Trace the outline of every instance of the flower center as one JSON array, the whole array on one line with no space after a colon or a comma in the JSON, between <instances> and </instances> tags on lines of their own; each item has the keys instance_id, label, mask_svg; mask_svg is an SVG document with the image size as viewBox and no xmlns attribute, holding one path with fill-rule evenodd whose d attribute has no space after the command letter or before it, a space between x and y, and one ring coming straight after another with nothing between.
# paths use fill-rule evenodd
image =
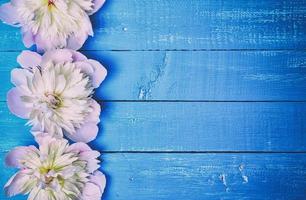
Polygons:
<instances>
[{"instance_id":1,"label":"flower center","mask_svg":"<svg viewBox=\"0 0 306 200\"><path fill-rule=\"evenodd\" d=\"M48 173L52 170L51 169L42 167L39 169L41 174L43 175L44 179L45 180L43 180L46 185L50 184L54 179L56 177L54 177Z\"/></svg>"},{"instance_id":2,"label":"flower center","mask_svg":"<svg viewBox=\"0 0 306 200\"><path fill-rule=\"evenodd\" d=\"M45 93L45 100L44 100L48 105L50 108L55 109L59 108L61 106L62 102L62 100L58 95L49 93Z\"/></svg>"},{"instance_id":3,"label":"flower center","mask_svg":"<svg viewBox=\"0 0 306 200\"><path fill-rule=\"evenodd\" d=\"M53 181L54 177L45 175L44 178L45 178L45 182L47 185L51 183Z\"/></svg>"},{"instance_id":4,"label":"flower center","mask_svg":"<svg viewBox=\"0 0 306 200\"><path fill-rule=\"evenodd\" d=\"M54 6L55 4L54 5L55 1L55 0L48 0L48 6L51 7L49 6Z\"/></svg>"}]
</instances>

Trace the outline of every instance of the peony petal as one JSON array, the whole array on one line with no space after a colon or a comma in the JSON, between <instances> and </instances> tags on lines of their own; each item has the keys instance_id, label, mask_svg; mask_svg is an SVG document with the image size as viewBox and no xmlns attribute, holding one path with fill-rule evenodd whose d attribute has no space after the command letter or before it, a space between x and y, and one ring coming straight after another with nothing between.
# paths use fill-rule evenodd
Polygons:
<instances>
[{"instance_id":1,"label":"peony petal","mask_svg":"<svg viewBox=\"0 0 306 200\"><path fill-rule=\"evenodd\" d=\"M106 179L105 175L101 172L99 171L95 171L93 175L91 175L89 179L91 180L89 181L95 184L99 187L102 194L103 194L106 184Z\"/></svg>"},{"instance_id":2,"label":"peony petal","mask_svg":"<svg viewBox=\"0 0 306 200\"><path fill-rule=\"evenodd\" d=\"M23 42L25 46L25 47L30 48L33 44L34 46L34 37L31 31L26 31L22 30Z\"/></svg>"},{"instance_id":3,"label":"peony petal","mask_svg":"<svg viewBox=\"0 0 306 200\"><path fill-rule=\"evenodd\" d=\"M31 111L31 109L26 107L24 103L21 99L22 93L19 88L14 88L10 90L7 95L7 102L9 110L15 115L19 117L24 119L28 119Z\"/></svg>"},{"instance_id":4,"label":"peony petal","mask_svg":"<svg viewBox=\"0 0 306 200\"><path fill-rule=\"evenodd\" d=\"M67 148L67 152L76 152L80 153L78 152L90 151L92 150L88 145L82 142L79 142L75 143L71 145Z\"/></svg>"},{"instance_id":5,"label":"peony petal","mask_svg":"<svg viewBox=\"0 0 306 200\"><path fill-rule=\"evenodd\" d=\"M19 21L18 15L16 10L12 5L11 3L6 3L1 6L0 7L0 19L6 23L12 25L14 25L18 24L20 20Z\"/></svg>"},{"instance_id":6,"label":"peony petal","mask_svg":"<svg viewBox=\"0 0 306 200\"><path fill-rule=\"evenodd\" d=\"M32 75L28 70L16 68L11 71L11 82L16 86L24 85L27 84L27 77L33 76Z\"/></svg>"},{"instance_id":7,"label":"peony petal","mask_svg":"<svg viewBox=\"0 0 306 200\"><path fill-rule=\"evenodd\" d=\"M88 34L84 32L79 33L78 35L74 35L70 36L67 42L67 48L69 48L75 50L79 50L83 45L87 39L88 38Z\"/></svg>"},{"instance_id":8,"label":"peony petal","mask_svg":"<svg viewBox=\"0 0 306 200\"><path fill-rule=\"evenodd\" d=\"M98 61L89 59L89 60L85 61L91 64L94 69L94 73L92 75L92 83L95 88L99 87L99 86L105 78L107 75L107 71L103 65L99 62Z\"/></svg>"},{"instance_id":9,"label":"peony petal","mask_svg":"<svg viewBox=\"0 0 306 200\"><path fill-rule=\"evenodd\" d=\"M23 68L27 69L31 69L31 68L39 66L41 64L42 58L38 53L27 50L25 50L17 57L17 61Z\"/></svg>"},{"instance_id":10,"label":"peony petal","mask_svg":"<svg viewBox=\"0 0 306 200\"><path fill-rule=\"evenodd\" d=\"M98 125L97 127L96 123L85 123L84 125L73 134L66 133L66 136L70 139L75 142L82 142L87 143L95 139L97 135L98 131Z\"/></svg>"},{"instance_id":11,"label":"peony petal","mask_svg":"<svg viewBox=\"0 0 306 200\"><path fill-rule=\"evenodd\" d=\"M20 160L22 160L27 153L28 147L20 146L22 147L17 147L10 151L7 155L5 159L5 164L10 167L13 167L20 168L23 166L20 164Z\"/></svg>"},{"instance_id":12,"label":"peony petal","mask_svg":"<svg viewBox=\"0 0 306 200\"><path fill-rule=\"evenodd\" d=\"M20 6L20 4L21 4L25 1L23 0L11 0L11 4L14 6Z\"/></svg>"},{"instance_id":13,"label":"peony petal","mask_svg":"<svg viewBox=\"0 0 306 200\"><path fill-rule=\"evenodd\" d=\"M83 187L82 198L80 199L85 200L100 200L102 196L102 194L98 186L92 183L88 182L87 184L86 182L84 189Z\"/></svg>"},{"instance_id":14,"label":"peony petal","mask_svg":"<svg viewBox=\"0 0 306 200\"><path fill-rule=\"evenodd\" d=\"M54 63L71 62L73 61L72 55L73 57L72 51L68 49L57 49L59 50L54 50L46 52L42 57L42 62L43 64L47 63L51 61Z\"/></svg>"},{"instance_id":15,"label":"peony petal","mask_svg":"<svg viewBox=\"0 0 306 200\"><path fill-rule=\"evenodd\" d=\"M105 0L93 0L94 5L93 10L88 14L90 15L94 14L96 12L102 7L105 2Z\"/></svg>"},{"instance_id":16,"label":"peony petal","mask_svg":"<svg viewBox=\"0 0 306 200\"><path fill-rule=\"evenodd\" d=\"M90 151L81 152L80 155L79 154L81 160L83 160L87 161L87 169L89 173L93 173L95 171L100 167L99 162L101 162L97 159L101 154L97 151L92 151L94 150Z\"/></svg>"},{"instance_id":17,"label":"peony petal","mask_svg":"<svg viewBox=\"0 0 306 200\"><path fill-rule=\"evenodd\" d=\"M30 176L27 175L22 173L23 172L18 172L5 184L4 189L7 196L11 197L21 193L24 194L31 188L26 188L24 187L29 180L30 182Z\"/></svg>"},{"instance_id":18,"label":"peony petal","mask_svg":"<svg viewBox=\"0 0 306 200\"><path fill-rule=\"evenodd\" d=\"M76 64L76 67L80 68L82 73L84 73L91 77L92 77L93 72L94 74L94 70L92 66L92 65L86 62L81 61L79 62L74 63Z\"/></svg>"},{"instance_id":19,"label":"peony petal","mask_svg":"<svg viewBox=\"0 0 306 200\"><path fill-rule=\"evenodd\" d=\"M94 100L92 100L91 107L93 110L93 111L89 113L89 114L86 118L86 122L91 122L96 123L96 124L100 122L100 118L99 117L101 112L101 108L99 104Z\"/></svg>"},{"instance_id":20,"label":"peony petal","mask_svg":"<svg viewBox=\"0 0 306 200\"><path fill-rule=\"evenodd\" d=\"M37 48L37 52L41 53L45 52L46 49L51 49L51 45L49 41L43 38L42 37L40 33L39 32L35 35L34 39L34 43L35 43Z\"/></svg>"},{"instance_id":21,"label":"peony petal","mask_svg":"<svg viewBox=\"0 0 306 200\"><path fill-rule=\"evenodd\" d=\"M73 50L71 50L71 51L73 55L72 54L73 60L73 62L75 62L87 60L87 57L81 53Z\"/></svg>"}]
</instances>

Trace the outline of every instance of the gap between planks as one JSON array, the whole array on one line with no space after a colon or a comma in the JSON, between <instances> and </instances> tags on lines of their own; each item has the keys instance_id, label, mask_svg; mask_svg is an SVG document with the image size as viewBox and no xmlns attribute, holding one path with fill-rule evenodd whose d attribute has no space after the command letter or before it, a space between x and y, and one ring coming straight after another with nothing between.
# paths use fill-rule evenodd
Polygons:
<instances>
[{"instance_id":1,"label":"gap between planks","mask_svg":"<svg viewBox=\"0 0 306 200\"><path fill-rule=\"evenodd\" d=\"M306 151L106 151L100 150L102 151L98 151L102 154L306 154ZM1 150L0 153L7 153L11 150Z\"/></svg>"},{"instance_id":2,"label":"gap between planks","mask_svg":"<svg viewBox=\"0 0 306 200\"><path fill-rule=\"evenodd\" d=\"M237 52L242 51L240 52L246 51L244 52L252 51L250 52L265 51L295 51L302 52L306 51L306 49L302 48L301 49L297 48L292 48L284 49L286 48L278 49L267 49L261 48L263 49L115 49L95 50L88 50L82 49L78 51L83 52L196 52L194 51L202 52L200 51L207 52ZM26 50L36 51L33 49L19 49L17 50L0 50L1 53L8 52L20 52Z\"/></svg>"},{"instance_id":3,"label":"gap between planks","mask_svg":"<svg viewBox=\"0 0 306 200\"><path fill-rule=\"evenodd\" d=\"M261 100L263 101L257 100L95 100L100 103L107 102L111 102L130 103L306 103L306 100ZM0 103L6 103L6 101L0 100Z\"/></svg>"}]
</instances>

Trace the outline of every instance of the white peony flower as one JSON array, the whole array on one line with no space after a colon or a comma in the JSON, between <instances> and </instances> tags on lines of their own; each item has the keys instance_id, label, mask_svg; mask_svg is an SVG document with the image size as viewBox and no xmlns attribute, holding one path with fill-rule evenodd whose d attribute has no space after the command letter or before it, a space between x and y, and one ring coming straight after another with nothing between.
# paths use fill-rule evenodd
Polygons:
<instances>
[{"instance_id":1,"label":"white peony flower","mask_svg":"<svg viewBox=\"0 0 306 200\"><path fill-rule=\"evenodd\" d=\"M100 200L104 190L106 182L105 176L101 172L97 171L99 167L99 162L97 159L100 155L100 153L92 150L89 146L84 143L76 143L69 146L68 141L64 139L57 139L49 137L44 137L40 136L36 138L40 148L33 146L28 146L18 147L12 150L6 157L6 164L9 166L19 168L19 171L5 184L5 192L9 197L19 194L28 194L28 200Z\"/></svg>"},{"instance_id":2,"label":"white peony flower","mask_svg":"<svg viewBox=\"0 0 306 200\"><path fill-rule=\"evenodd\" d=\"M0 7L0 19L9 24L21 26L23 35L23 41L26 47L29 47L36 44L39 51L56 49L57 48L65 48L65 47L76 50L80 48L86 40L88 35L93 36L92 26L88 15L92 14L95 12L104 4L105 0L11 0L11 2L5 4Z\"/></svg>"},{"instance_id":3,"label":"white peony flower","mask_svg":"<svg viewBox=\"0 0 306 200\"><path fill-rule=\"evenodd\" d=\"M14 69L12 72L12 82L16 87L10 90L7 98L8 106L12 113L22 118L29 119L28 124L33 126L32 133L41 132L52 133L52 136L59 138L65 135L74 141L89 142L96 138L98 130L100 107L98 103L91 98L94 88L98 87L104 79L106 75L106 69L98 62L93 60L89 60L80 53L70 50L62 49L64 50L56 50L46 53L42 56L36 53L29 51L25 51L17 58L23 69Z\"/></svg>"}]
</instances>

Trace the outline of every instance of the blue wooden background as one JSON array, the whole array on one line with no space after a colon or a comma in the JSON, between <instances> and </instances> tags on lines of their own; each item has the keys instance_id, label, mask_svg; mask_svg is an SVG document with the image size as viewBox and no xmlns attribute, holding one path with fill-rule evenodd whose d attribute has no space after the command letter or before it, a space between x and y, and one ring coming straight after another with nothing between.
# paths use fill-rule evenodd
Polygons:
<instances>
[{"instance_id":1,"label":"blue wooden background","mask_svg":"<svg viewBox=\"0 0 306 200\"><path fill-rule=\"evenodd\" d=\"M108 0L104 7L92 17L95 37L89 39L81 51L89 57L100 61L108 68L109 75L104 83L96 92L95 98L100 101L104 108L101 117L99 138L89 145L103 153L101 170L107 175L107 186L104 196L105 200L173 200L226 199L262 200L266 199L306 200L306 0L300 0ZM33 139L23 121L9 113L5 100L6 92L12 87L10 83L10 70L17 65L16 57L24 47L18 29L0 24L0 138L0 162L1 172L0 183L2 187L14 170L3 166L4 155L15 146L33 144ZM0 200L7 199L1 191ZM24 197L16 197L15 199L27 199ZM2 4L8 0L0 0Z\"/></svg>"}]
</instances>

